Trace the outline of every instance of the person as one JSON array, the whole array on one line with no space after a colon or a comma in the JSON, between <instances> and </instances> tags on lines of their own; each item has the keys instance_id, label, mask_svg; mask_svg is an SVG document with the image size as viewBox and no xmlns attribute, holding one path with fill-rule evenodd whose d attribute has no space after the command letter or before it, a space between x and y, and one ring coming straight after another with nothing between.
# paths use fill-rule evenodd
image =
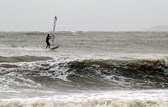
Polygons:
<instances>
[{"instance_id":1,"label":"person","mask_svg":"<svg viewBox=\"0 0 168 107\"><path fill-rule=\"evenodd\" d=\"M46 38L46 44L47 42L46 50L49 46L50 49L50 41L49 43L50 38L50 34L48 34Z\"/></svg>"}]
</instances>

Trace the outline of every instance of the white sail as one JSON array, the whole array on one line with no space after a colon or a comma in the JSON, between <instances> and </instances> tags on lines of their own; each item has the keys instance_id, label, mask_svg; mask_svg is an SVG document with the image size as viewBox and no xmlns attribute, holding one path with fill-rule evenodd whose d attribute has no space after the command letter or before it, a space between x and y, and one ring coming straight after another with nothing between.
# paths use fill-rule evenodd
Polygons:
<instances>
[{"instance_id":1,"label":"white sail","mask_svg":"<svg viewBox=\"0 0 168 107\"><path fill-rule=\"evenodd\" d=\"M54 23L52 35L52 43L54 46L55 33L54 35L56 26L57 17L55 15L54 19Z\"/></svg>"}]
</instances>

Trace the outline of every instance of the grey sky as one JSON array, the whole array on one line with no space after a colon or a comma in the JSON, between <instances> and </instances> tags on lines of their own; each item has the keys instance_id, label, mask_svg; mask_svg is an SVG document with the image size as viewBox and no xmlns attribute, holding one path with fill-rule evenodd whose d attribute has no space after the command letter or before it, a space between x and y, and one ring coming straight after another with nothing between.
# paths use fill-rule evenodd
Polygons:
<instances>
[{"instance_id":1,"label":"grey sky","mask_svg":"<svg viewBox=\"0 0 168 107\"><path fill-rule=\"evenodd\" d=\"M168 0L0 0L0 31L51 31L53 24L53 19L56 14L58 18L56 30L66 31L91 30L111 31L122 30L139 30L154 26L163 25L168 25Z\"/></svg>"}]
</instances>

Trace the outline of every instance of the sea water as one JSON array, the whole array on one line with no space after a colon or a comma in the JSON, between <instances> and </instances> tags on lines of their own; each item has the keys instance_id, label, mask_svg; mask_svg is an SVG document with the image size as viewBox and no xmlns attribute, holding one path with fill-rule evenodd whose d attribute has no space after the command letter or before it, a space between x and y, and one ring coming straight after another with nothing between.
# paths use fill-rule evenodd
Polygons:
<instances>
[{"instance_id":1,"label":"sea water","mask_svg":"<svg viewBox=\"0 0 168 107\"><path fill-rule=\"evenodd\" d=\"M46 49L45 39L48 33L42 32L0 32L0 107L168 107L168 32L106 32L90 31L86 32L80 31L75 32L65 31L55 33L56 38L55 43L61 46L55 50Z\"/></svg>"}]
</instances>

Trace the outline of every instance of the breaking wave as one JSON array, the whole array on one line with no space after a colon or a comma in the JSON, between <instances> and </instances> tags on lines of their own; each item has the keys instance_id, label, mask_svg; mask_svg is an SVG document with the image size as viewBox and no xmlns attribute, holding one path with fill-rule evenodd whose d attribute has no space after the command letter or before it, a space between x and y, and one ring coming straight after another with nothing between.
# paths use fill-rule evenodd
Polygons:
<instances>
[{"instance_id":1,"label":"breaking wave","mask_svg":"<svg viewBox=\"0 0 168 107\"><path fill-rule=\"evenodd\" d=\"M61 63L53 60L42 61L32 62L20 62L20 58L17 62L21 63L11 63L3 64L5 63L0 64L0 85L4 84L13 88L14 87L18 86L23 88L34 87L54 89L60 89L58 90L67 89L123 89L144 89L163 88L168 88L168 67L167 58L161 59L146 59L124 60L112 60L94 59L78 61L62 62ZM40 58L35 57L25 56L32 61L39 59ZM43 59L48 59L47 57ZM22 58L25 59L25 57Z\"/></svg>"}]
</instances>

